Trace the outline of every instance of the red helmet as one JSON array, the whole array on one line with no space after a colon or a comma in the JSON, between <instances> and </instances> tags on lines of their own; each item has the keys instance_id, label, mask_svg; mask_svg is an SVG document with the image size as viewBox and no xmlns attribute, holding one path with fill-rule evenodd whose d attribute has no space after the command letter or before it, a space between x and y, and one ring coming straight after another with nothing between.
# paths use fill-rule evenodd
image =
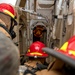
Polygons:
<instances>
[{"instance_id":1,"label":"red helmet","mask_svg":"<svg viewBox=\"0 0 75 75\"><path fill-rule=\"evenodd\" d=\"M68 40L60 49L61 50L57 50L60 52L72 58L75 58L75 36L74 36Z\"/></svg>"},{"instance_id":2,"label":"red helmet","mask_svg":"<svg viewBox=\"0 0 75 75\"><path fill-rule=\"evenodd\" d=\"M29 49L26 55L26 56L33 57L48 57L48 53L47 55L46 53L42 51L42 48L46 47L44 46L46 45L41 42L37 41L31 44Z\"/></svg>"},{"instance_id":3,"label":"red helmet","mask_svg":"<svg viewBox=\"0 0 75 75\"><path fill-rule=\"evenodd\" d=\"M16 17L17 14L14 8L9 4L5 3L1 3L0 6L0 12L10 16L11 18L16 19L17 15Z\"/></svg>"}]
</instances>

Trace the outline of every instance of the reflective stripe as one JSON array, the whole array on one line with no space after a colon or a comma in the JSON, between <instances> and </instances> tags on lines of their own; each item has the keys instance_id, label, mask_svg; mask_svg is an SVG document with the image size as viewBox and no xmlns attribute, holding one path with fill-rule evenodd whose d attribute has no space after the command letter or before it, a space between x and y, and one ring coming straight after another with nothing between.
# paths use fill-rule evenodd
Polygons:
<instances>
[{"instance_id":1,"label":"reflective stripe","mask_svg":"<svg viewBox=\"0 0 75 75\"><path fill-rule=\"evenodd\" d=\"M59 49L66 52L67 46L68 46L68 42L67 42Z\"/></svg>"},{"instance_id":2,"label":"reflective stripe","mask_svg":"<svg viewBox=\"0 0 75 75\"><path fill-rule=\"evenodd\" d=\"M42 54L37 52L29 53L32 55L38 55L42 56Z\"/></svg>"},{"instance_id":3,"label":"reflective stripe","mask_svg":"<svg viewBox=\"0 0 75 75\"><path fill-rule=\"evenodd\" d=\"M69 50L69 54L74 55L75 57L75 50Z\"/></svg>"},{"instance_id":4,"label":"reflective stripe","mask_svg":"<svg viewBox=\"0 0 75 75\"><path fill-rule=\"evenodd\" d=\"M13 18L15 17L12 13L7 10L4 10L5 13L8 14Z\"/></svg>"},{"instance_id":5,"label":"reflective stripe","mask_svg":"<svg viewBox=\"0 0 75 75\"><path fill-rule=\"evenodd\" d=\"M30 49L28 49L28 52L30 52Z\"/></svg>"}]
</instances>

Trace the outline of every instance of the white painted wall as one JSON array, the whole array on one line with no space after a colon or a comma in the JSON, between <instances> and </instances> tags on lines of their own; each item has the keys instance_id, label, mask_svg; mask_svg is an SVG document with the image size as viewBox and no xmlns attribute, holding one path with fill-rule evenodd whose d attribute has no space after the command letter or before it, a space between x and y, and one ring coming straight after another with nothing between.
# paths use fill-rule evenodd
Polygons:
<instances>
[{"instance_id":1,"label":"white painted wall","mask_svg":"<svg viewBox=\"0 0 75 75\"><path fill-rule=\"evenodd\" d=\"M30 0L30 10L34 10L34 0Z\"/></svg>"},{"instance_id":2,"label":"white painted wall","mask_svg":"<svg viewBox=\"0 0 75 75\"><path fill-rule=\"evenodd\" d=\"M17 0L0 0L0 3L8 3L15 6Z\"/></svg>"}]
</instances>

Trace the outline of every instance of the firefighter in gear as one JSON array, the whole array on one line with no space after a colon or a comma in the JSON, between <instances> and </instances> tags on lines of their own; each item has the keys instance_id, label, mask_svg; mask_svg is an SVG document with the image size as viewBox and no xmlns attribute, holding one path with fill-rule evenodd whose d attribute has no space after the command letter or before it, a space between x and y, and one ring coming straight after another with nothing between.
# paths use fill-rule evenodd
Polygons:
<instances>
[{"instance_id":1,"label":"firefighter in gear","mask_svg":"<svg viewBox=\"0 0 75 75\"><path fill-rule=\"evenodd\" d=\"M6 35L1 32L0 33L0 75L18 75L19 63L20 65L19 58L20 60L19 55L19 51L17 47L15 46L11 40L12 39L9 39Z\"/></svg>"},{"instance_id":2,"label":"firefighter in gear","mask_svg":"<svg viewBox=\"0 0 75 75\"><path fill-rule=\"evenodd\" d=\"M28 71L32 74L30 75L74 75L75 73L75 36L74 36L71 38L66 42L65 42L61 48L56 50L52 50L45 47L44 49L43 47L43 51L47 52L48 50L48 54L49 54L55 57L55 60L51 63L49 65L47 68L47 69L40 70L35 72L35 74L33 74L33 72ZM66 60L66 58L67 58L67 59ZM69 61L70 60L72 61Z\"/></svg>"},{"instance_id":3,"label":"firefighter in gear","mask_svg":"<svg viewBox=\"0 0 75 75\"><path fill-rule=\"evenodd\" d=\"M14 39L16 36L15 32L13 30L14 26L17 25L17 21L16 20L17 14L14 8L9 4L5 3L1 3L0 6L0 31L4 33L4 34L10 38Z\"/></svg>"},{"instance_id":4,"label":"firefighter in gear","mask_svg":"<svg viewBox=\"0 0 75 75\"><path fill-rule=\"evenodd\" d=\"M73 37L68 40L68 41L64 43L62 47L59 49L57 47L57 50L52 50L47 48L43 48L43 51L47 52L45 51L49 52L47 53L55 57L56 59L52 62L54 63L50 63L47 69L41 70L40 72L36 72L36 75L47 75L45 74L50 75L74 75L75 74L74 70L75 72L75 36L73 36ZM58 58L58 59L57 60L57 58Z\"/></svg>"},{"instance_id":5,"label":"firefighter in gear","mask_svg":"<svg viewBox=\"0 0 75 75\"><path fill-rule=\"evenodd\" d=\"M18 49L11 40L12 37L12 40L15 36L15 34L13 30L15 24L16 26L17 24L17 23L15 19L16 15L15 13L16 13L14 9L11 5L5 3L1 3L0 6L0 75L17 75L18 73L19 66L20 62L19 52Z\"/></svg>"},{"instance_id":6,"label":"firefighter in gear","mask_svg":"<svg viewBox=\"0 0 75 75\"><path fill-rule=\"evenodd\" d=\"M23 64L26 66L27 66L28 69L24 72L24 75L26 75L30 73L32 75L34 75L36 71L37 71L47 68L47 65L43 65L47 63L45 62L47 57L48 57L48 54L42 51L42 48L46 47L45 46L45 44L41 43L43 42L37 41L31 44L29 49L26 55L28 58L29 56L29 60Z\"/></svg>"}]
</instances>

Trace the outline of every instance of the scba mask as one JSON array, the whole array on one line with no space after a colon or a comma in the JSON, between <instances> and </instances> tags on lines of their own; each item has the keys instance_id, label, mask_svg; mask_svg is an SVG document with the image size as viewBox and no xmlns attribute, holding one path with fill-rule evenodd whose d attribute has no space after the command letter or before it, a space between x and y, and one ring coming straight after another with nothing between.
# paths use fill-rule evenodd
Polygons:
<instances>
[{"instance_id":1,"label":"scba mask","mask_svg":"<svg viewBox=\"0 0 75 75\"><path fill-rule=\"evenodd\" d=\"M11 29L10 34L13 40L16 36L16 33L12 30Z\"/></svg>"},{"instance_id":2,"label":"scba mask","mask_svg":"<svg viewBox=\"0 0 75 75\"><path fill-rule=\"evenodd\" d=\"M12 30L14 29L8 30L4 25L0 24L0 28L1 26L7 33L8 31L8 33L11 37L13 40L16 36L16 33Z\"/></svg>"},{"instance_id":3,"label":"scba mask","mask_svg":"<svg viewBox=\"0 0 75 75\"><path fill-rule=\"evenodd\" d=\"M13 40L16 36L16 34L14 30L13 31L15 25L16 27L17 23L18 22L15 22L11 17L11 25L9 31L12 38Z\"/></svg>"}]
</instances>

